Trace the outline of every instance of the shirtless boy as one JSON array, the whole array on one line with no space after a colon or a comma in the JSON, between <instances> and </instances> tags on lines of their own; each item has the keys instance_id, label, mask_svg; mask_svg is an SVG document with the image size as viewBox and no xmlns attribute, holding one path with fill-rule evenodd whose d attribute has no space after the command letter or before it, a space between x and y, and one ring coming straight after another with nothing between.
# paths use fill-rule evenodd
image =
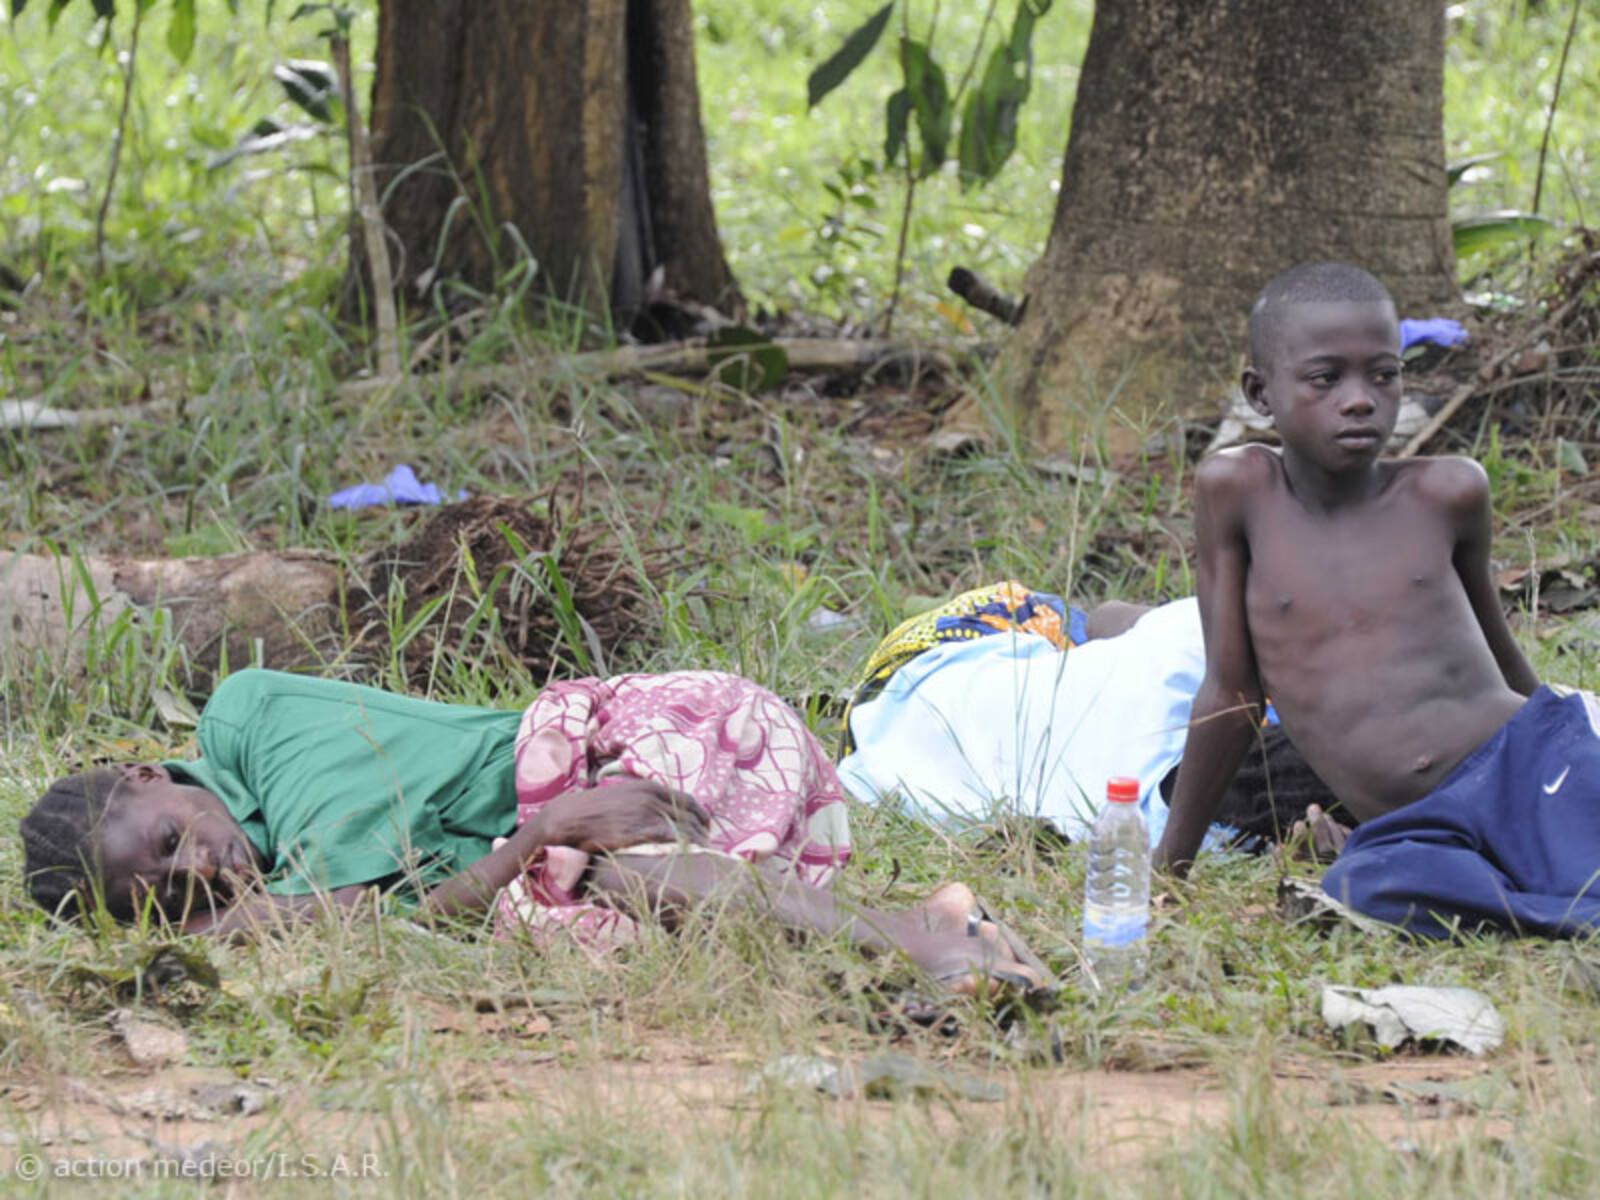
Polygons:
<instances>
[{"instance_id":1,"label":"shirtless boy","mask_svg":"<svg viewBox=\"0 0 1600 1200\"><path fill-rule=\"evenodd\" d=\"M1490 487L1481 466L1465 458L1382 459L1402 399L1400 341L1394 303L1377 279L1350 264L1312 263L1285 272L1263 288L1250 317L1251 363L1241 382L1251 407L1274 420L1282 450L1253 445L1220 453L1196 473L1197 579L1207 658L1166 831L1156 851L1156 865L1185 872L1235 770L1256 734L1263 694L1270 696L1289 736L1359 825L1324 884L1330 893L1373 915L1433 936L1486 923L1551 933L1574 932L1600 916L1600 803L1600 712L1592 698L1543 689L1510 632L1490 575ZM1551 806L1550 781L1568 791Z\"/></svg>"}]
</instances>

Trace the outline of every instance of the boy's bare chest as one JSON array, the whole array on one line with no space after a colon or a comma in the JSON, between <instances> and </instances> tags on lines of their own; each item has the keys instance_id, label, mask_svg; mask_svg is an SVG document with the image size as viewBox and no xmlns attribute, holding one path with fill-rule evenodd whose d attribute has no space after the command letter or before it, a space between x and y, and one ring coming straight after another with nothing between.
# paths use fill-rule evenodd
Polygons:
<instances>
[{"instance_id":1,"label":"boy's bare chest","mask_svg":"<svg viewBox=\"0 0 1600 1200\"><path fill-rule=\"evenodd\" d=\"M1252 629L1259 635L1267 627L1293 628L1302 636L1314 636L1319 626L1329 629L1373 628L1406 623L1407 614L1424 613L1441 588L1460 589L1451 558L1452 540L1441 527L1438 514L1398 502L1332 518L1317 517L1294 506L1280 506L1253 521L1249 533L1250 556L1245 600Z\"/></svg>"}]
</instances>

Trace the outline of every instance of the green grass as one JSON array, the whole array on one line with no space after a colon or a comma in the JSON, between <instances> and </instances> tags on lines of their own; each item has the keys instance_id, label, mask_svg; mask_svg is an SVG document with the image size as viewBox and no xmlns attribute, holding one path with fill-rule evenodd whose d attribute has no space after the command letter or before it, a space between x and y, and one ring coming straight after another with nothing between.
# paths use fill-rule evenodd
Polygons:
<instances>
[{"instance_id":1,"label":"green grass","mask_svg":"<svg viewBox=\"0 0 1600 1200\"><path fill-rule=\"evenodd\" d=\"M1052 863L1026 848L931 836L890 811L857 812L847 896L905 903L947 877L968 880L1061 970L1069 987L1060 1008L1013 1040L966 1009L958 1036L884 1031L877 981L919 985L905 967L873 968L839 945L792 945L755 920L727 911L598 966L570 950L541 955L487 938L435 938L397 921L330 923L257 947L200 946L222 982L131 996L128 983L163 940L152 930L88 935L54 929L22 901L16 839L0 836L0 1125L0 1155L144 1154L145 1117L111 1114L84 1096L168 1085L126 1073L107 1035L106 1014L132 1002L182 1025L191 1069L270 1082L267 1112L249 1127L197 1124L159 1135L192 1146L214 1135L239 1155L378 1152L393 1192L448 1195L504 1190L619 1195L1587 1195L1598 1185L1588 1100L1596 1088L1594 946L1488 941L1437 947L1287 925L1272 912L1276 873L1264 860L1211 862L1158 918L1152 985L1122 1005L1091 1003L1076 969L1082 853ZM0 41L0 260L42 283L20 312L0 312L0 392L87 407L159 400L148 418L84 433L0 435L0 529L14 548L156 556L309 545L352 558L401 535L404 517L330 513L323 496L404 460L444 486L521 495L585 474L585 520L609 526L627 547L684 546L690 561L661 586L659 638L620 649L612 669L726 668L794 697L841 691L884 631L926 599L1009 575L1089 601L1186 593L1187 461L1161 456L1102 481L1071 483L1037 471L1018 450L947 463L917 452L933 398L891 382L853 396L708 394L669 407L659 394L587 381L517 312L490 311L465 354L530 364L518 387L455 393L426 386L359 403L333 391L362 361L324 313L342 253L344 197L335 142L209 172L204 159L280 104L269 70L278 56L319 56L311 28L205 6L194 64L178 72L151 38L110 228L111 271L93 281L91 228L118 88L76 4L48 38L35 5ZM873 4L699 3L696 7L714 189L729 256L752 296L769 304L869 319L887 294L899 184L872 184L859 248L819 243L829 180L853 156L878 153L884 60L807 116L804 75ZM192 682L162 626L128 621L104 634L94 671L75 677L47 660L15 665L0 684L0 832L14 824L48 780L92 758L138 759L186 748L159 717L151 689ZM949 265L973 265L1014 289L1046 232L1090 5L1059 0L1039 31L1037 81L1013 163L991 189L965 195L947 178L926 187L911 238L911 327L936 335L955 328L937 306ZM1495 997L1511 1035L1487 1067L1511 1086L1488 1110L1441 1122L1416 1109L1335 1101L1418 1066L1321 1030L1319 985L1398 981L1476 986ZM1446 114L1451 152L1505 154L1456 197L1463 207L1527 206L1542 114L1566 10L1482 2L1451 18ZM1553 449L1483 435L1500 511L1496 556L1510 566L1560 553L1581 564L1597 552L1589 482L1560 473ZM746 1080L780 1053L866 1055L889 1048L1003 1081L1008 1098L993 1106L919 1097L843 1103ZM1546 184L1547 212L1575 221L1592 171L1597 26L1587 21L1574 48ZM1537 616L1518 627L1542 674L1587 687L1600 683L1600 636L1591 616ZM462 702L520 705L538 681L476 653L440 666L431 694ZM1143 1115L1071 1090L1084 1080L1157 1098ZM1162 1122L1184 1090L1206 1086L1214 1101L1193 1127ZM940 39L970 40L982 6L944 5ZM362 1191L358 1180L275 1183L288 1195ZM842 632L818 633L806 622L820 605L858 619ZM60 1120L89 1140L39 1142ZM370 56L370 9L358 26L358 59ZM174 1193L188 1184L144 1180L146 1194ZM1095 1112L1122 1114L1108 1135Z\"/></svg>"}]
</instances>

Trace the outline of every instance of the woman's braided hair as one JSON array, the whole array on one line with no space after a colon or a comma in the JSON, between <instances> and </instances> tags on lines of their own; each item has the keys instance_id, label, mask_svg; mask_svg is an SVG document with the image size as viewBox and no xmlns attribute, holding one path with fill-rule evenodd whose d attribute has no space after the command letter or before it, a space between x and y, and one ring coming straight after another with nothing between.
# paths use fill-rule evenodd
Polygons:
<instances>
[{"instance_id":1,"label":"woman's braided hair","mask_svg":"<svg viewBox=\"0 0 1600 1200\"><path fill-rule=\"evenodd\" d=\"M1295 822L1306 817L1307 810L1313 803L1348 827L1356 824L1325 783L1317 776L1278 724L1263 728L1225 791L1215 820L1236 830L1244 843L1260 847L1286 840ZM1177 773L1175 768L1161 783L1163 797L1170 801Z\"/></svg>"},{"instance_id":2,"label":"woman's braided hair","mask_svg":"<svg viewBox=\"0 0 1600 1200\"><path fill-rule=\"evenodd\" d=\"M24 877L32 898L50 914L73 918L90 908L98 882L96 834L112 793L122 775L115 769L101 767L59 779L52 784L20 823L25 858Z\"/></svg>"}]
</instances>

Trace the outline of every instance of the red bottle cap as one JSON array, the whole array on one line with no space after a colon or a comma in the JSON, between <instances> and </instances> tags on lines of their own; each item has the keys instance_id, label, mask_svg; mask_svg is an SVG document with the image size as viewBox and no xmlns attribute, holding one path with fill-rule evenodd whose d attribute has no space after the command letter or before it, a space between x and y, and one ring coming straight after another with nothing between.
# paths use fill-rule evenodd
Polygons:
<instances>
[{"instance_id":1,"label":"red bottle cap","mask_svg":"<svg viewBox=\"0 0 1600 1200\"><path fill-rule=\"evenodd\" d=\"M1107 784L1107 797L1110 802L1119 803L1137 803L1140 798L1140 785L1137 779L1130 777L1112 777Z\"/></svg>"}]
</instances>

